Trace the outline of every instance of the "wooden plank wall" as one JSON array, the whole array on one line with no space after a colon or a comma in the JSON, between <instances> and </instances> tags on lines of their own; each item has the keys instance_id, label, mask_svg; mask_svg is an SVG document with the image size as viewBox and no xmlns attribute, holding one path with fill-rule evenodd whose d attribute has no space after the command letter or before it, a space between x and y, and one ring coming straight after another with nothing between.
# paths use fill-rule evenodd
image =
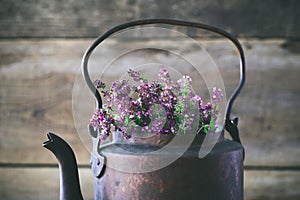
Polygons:
<instances>
[{"instance_id":1,"label":"wooden plank wall","mask_svg":"<svg viewBox=\"0 0 300 200\"><path fill-rule=\"evenodd\" d=\"M199 0L166 0L162 1L158 0L149 1L137 0L90 0L82 1L66 0L62 2L57 0L51 1L34 0L18 1L2 0L0 11L0 37L10 38L27 37L25 38L38 37L95 37L113 25L130 20L142 18L170 18L190 20L206 23L222 27L227 30L244 37L258 37L262 38L277 37L282 37L299 38L300 30L298 20L300 3L296 0L266 0L262 1L258 0L219 0L213 1ZM193 36L197 36L198 32L194 30L186 29L187 34Z\"/></svg>"},{"instance_id":2,"label":"wooden plank wall","mask_svg":"<svg viewBox=\"0 0 300 200\"><path fill-rule=\"evenodd\" d=\"M88 166L90 146L89 137L86 131L86 125L93 110L93 99L81 78L80 66L83 53L96 35L116 23L140 17L174 17L188 19L200 19L234 31L239 35L246 54L247 64L247 83L234 105L233 114L238 114L241 137L246 150L245 169L245 200L286 199L300 199L300 134L300 111L299 107L300 93L299 77L300 73L299 40L299 26L296 26L296 18L298 1L288 1L272 4L268 1L256 1L260 3L251 3L247 1L216 1L220 4L187 0L185 5L175 0L171 10L161 5L164 0L150 5L144 10L144 1L87 1L83 6L83 2L75 1L63 5L58 2L26 1L19 3L15 1L4 1L0 9L1 18L0 43L0 175L0 199L59 199L59 176L55 158L40 145L47 139L45 134L49 131L57 133L69 142L76 154L80 167L80 175L83 195L87 199L93 199L93 176ZM204 65L209 63L203 56L203 51L187 41L174 42L174 37L169 40L160 41L150 40L146 42L142 40L110 40L104 47L97 50L91 60L91 72L94 78L100 74L99 69L118 56L121 50L126 51L129 47L133 49L142 45L158 46L163 49L170 45L171 50L183 49L184 56L195 59ZM238 63L236 52L224 39L195 38L210 55L218 67L225 82L226 92L230 93L238 82ZM156 51L145 55L161 62L165 61L174 64L167 54L161 55ZM257 11L257 18L249 13L238 22L232 23L232 18L239 16L247 9ZM105 81L110 82L120 76L121 70L105 75ZM192 29L180 30L194 36L202 36ZM272 15L267 13L267 5L275 9ZM128 56L126 63L131 63L137 58ZM194 74L193 70L185 68L184 73ZM61 5L67 12L58 12ZM245 22L252 25L244 26ZM219 13L215 17L212 13Z\"/></svg>"},{"instance_id":3,"label":"wooden plank wall","mask_svg":"<svg viewBox=\"0 0 300 200\"><path fill-rule=\"evenodd\" d=\"M57 162L50 153L41 147L42 142L46 140L46 132L52 131L60 135L68 141L74 149L81 166L81 177L84 184L83 191L88 199L92 197L92 175L88 167L90 146L85 142L89 137L85 128L93 108L93 100L84 84L79 82L81 96L72 98L74 84L81 75L79 69L81 56L91 40L79 40L22 40L0 41L2 58L1 71L1 154L0 158L1 184L1 194L8 199L22 199L23 195L31 199L39 199L44 192L50 190L54 195L58 195L58 169L52 165ZM291 52L289 48L282 48L284 41L274 40L259 41L251 40L243 40L248 60L248 75L247 84L234 107L234 112L240 116L240 133L246 149L245 172L245 199L295 199L300 195L298 190L300 174L299 169L300 140L299 135L299 86L298 81L299 69L298 64L300 60L298 54ZM210 51L212 55L224 54L224 56L214 56L216 64L223 63L222 74L230 91L237 82L238 74L238 67L225 66L236 62L235 58L236 54L221 41L212 41L203 43ZM101 57L95 57L95 63L101 63ZM112 52L106 51L108 55L103 55L106 59ZM270 55L275 56L276 60L270 59ZM30 185L26 184L28 179L32 181ZM121 46L126 46L129 42L124 42ZM115 80L117 76L107 78ZM72 110L72 101L76 103ZM114 42L110 44L113 50ZM53 196L46 197L53 200Z\"/></svg>"}]
</instances>

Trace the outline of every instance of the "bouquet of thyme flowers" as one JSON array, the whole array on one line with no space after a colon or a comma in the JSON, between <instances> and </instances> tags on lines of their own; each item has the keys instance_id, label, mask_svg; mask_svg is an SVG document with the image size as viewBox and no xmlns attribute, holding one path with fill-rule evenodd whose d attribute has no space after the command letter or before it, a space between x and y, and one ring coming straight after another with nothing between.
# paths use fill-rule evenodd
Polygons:
<instances>
[{"instance_id":1,"label":"bouquet of thyme flowers","mask_svg":"<svg viewBox=\"0 0 300 200\"><path fill-rule=\"evenodd\" d=\"M223 95L221 89L213 88L211 101L203 105L202 98L194 93L191 86L192 80L189 76L184 76L175 82L171 79L167 69L161 68L158 74L158 80L150 82L145 78L140 75L140 71L129 69L128 74L130 78L135 84L129 85L129 79L115 81L110 89L106 89L106 84L99 80L94 81L95 86L100 90L107 102L102 107L94 112L90 122L93 127L100 130L100 139L104 140L110 135L112 127L122 132L124 138L130 138L131 133L145 133L168 134L186 133L192 130L192 126L196 123L197 129L197 133L205 134L216 129L216 121L219 114L218 106L222 99Z\"/></svg>"}]
</instances>

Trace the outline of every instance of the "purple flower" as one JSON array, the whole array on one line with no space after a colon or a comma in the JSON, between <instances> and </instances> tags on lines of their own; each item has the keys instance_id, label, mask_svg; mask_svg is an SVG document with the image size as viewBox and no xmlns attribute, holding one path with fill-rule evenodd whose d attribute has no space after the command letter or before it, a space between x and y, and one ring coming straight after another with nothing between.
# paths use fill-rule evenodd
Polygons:
<instances>
[{"instance_id":1,"label":"purple flower","mask_svg":"<svg viewBox=\"0 0 300 200\"><path fill-rule=\"evenodd\" d=\"M92 117L90 123L94 128L95 129L99 129L100 131L100 138L101 140L105 140L109 135L110 134L111 126L114 122L114 120L112 116L110 115L109 111L110 107L105 105L103 109L96 109L96 111L94 112Z\"/></svg>"},{"instance_id":2,"label":"purple flower","mask_svg":"<svg viewBox=\"0 0 300 200\"><path fill-rule=\"evenodd\" d=\"M94 81L94 85L95 85L97 89L105 89L106 85L105 83L98 79Z\"/></svg>"},{"instance_id":3,"label":"purple flower","mask_svg":"<svg viewBox=\"0 0 300 200\"><path fill-rule=\"evenodd\" d=\"M197 95L196 95L190 100L198 102L198 107L201 108L203 101L201 97Z\"/></svg>"},{"instance_id":4,"label":"purple flower","mask_svg":"<svg viewBox=\"0 0 300 200\"><path fill-rule=\"evenodd\" d=\"M134 71L136 70L129 69L128 71L128 75L133 78L134 81L137 82L141 81L142 79L141 75L140 77L140 72L138 71Z\"/></svg>"},{"instance_id":5,"label":"purple flower","mask_svg":"<svg viewBox=\"0 0 300 200\"><path fill-rule=\"evenodd\" d=\"M177 84L180 91L180 96L182 96L182 98L191 99L194 97L194 92L193 94L191 83L192 83L192 79L188 76L183 76L182 78L177 81Z\"/></svg>"},{"instance_id":6,"label":"purple flower","mask_svg":"<svg viewBox=\"0 0 300 200\"><path fill-rule=\"evenodd\" d=\"M167 69L161 68L158 74L159 80L150 82L141 76L140 72L129 68L128 75L136 84L130 85L128 79L115 81L109 90L105 90L106 84L97 79L95 82L95 86L100 89L105 99L110 104L104 104L102 109L98 109L94 112L90 122L93 127L99 131L101 141L109 136L112 127L121 132L124 138L128 139L131 133L138 132L153 132L159 134L167 134L186 133L192 131L192 124L199 119L198 126L198 132L206 134L209 130L214 131L216 120L219 115L218 105L221 101L223 96L221 89L213 88L212 93L211 102L208 102L204 105L201 97L195 94L192 88L192 79L188 76L184 76L176 82L173 82Z\"/></svg>"},{"instance_id":7,"label":"purple flower","mask_svg":"<svg viewBox=\"0 0 300 200\"><path fill-rule=\"evenodd\" d=\"M215 86L212 91L212 100L215 104L219 104L221 101L223 97L223 94L220 88L217 89Z\"/></svg>"},{"instance_id":8,"label":"purple flower","mask_svg":"<svg viewBox=\"0 0 300 200\"><path fill-rule=\"evenodd\" d=\"M172 86L174 84L170 77L168 70L165 68L161 68L158 74L159 79L162 84L168 86Z\"/></svg>"}]
</instances>

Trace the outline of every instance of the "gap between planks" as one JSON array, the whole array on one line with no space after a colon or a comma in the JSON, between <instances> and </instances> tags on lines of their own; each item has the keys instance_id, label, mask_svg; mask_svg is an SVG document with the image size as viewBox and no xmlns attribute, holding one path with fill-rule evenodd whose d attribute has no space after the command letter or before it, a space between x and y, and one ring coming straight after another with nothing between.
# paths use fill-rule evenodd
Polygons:
<instances>
[{"instance_id":1,"label":"gap between planks","mask_svg":"<svg viewBox=\"0 0 300 200\"><path fill-rule=\"evenodd\" d=\"M272 166L254 165L245 165L244 168L244 170L249 171L300 171L300 166ZM0 168L58 168L58 164L53 164L35 163L0 163ZM80 164L79 163L78 168L90 168L90 165L86 164Z\"/></svg>"}]
</instances>

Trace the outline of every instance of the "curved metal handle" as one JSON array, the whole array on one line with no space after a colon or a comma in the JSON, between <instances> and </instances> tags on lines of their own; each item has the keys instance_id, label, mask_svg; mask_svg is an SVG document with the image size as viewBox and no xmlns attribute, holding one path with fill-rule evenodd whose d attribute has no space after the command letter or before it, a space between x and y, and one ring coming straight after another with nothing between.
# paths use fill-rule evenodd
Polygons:
<instances>
[{"instance_id":1,"label":"curved metal handle","mask_svg":"<svg viewBox=\"0 0 300 200\"><path fill-rule=\"evenodd\" d=\"M88 70L88 61L92 52L100 43L111 35L122 30L132 27L144 25L155 24L164 24L178 26L192 27L207 30L218 34L228 39L233 43L237 50L239 54L240 68L240 77L239 84L230 97L227 103L225 113L225 127L232 137L234 141L241 143L239 139L238 132L231 130L237 129L237 125L230 119L230 115L233 103L237 97L241 90L245 82L245 58L243 49L239 41L231 34L219 28L205 24L193 22L179 20L167 19L142 19L140 20L132 21L121 24L113 27L103 34L98 37L90 46L86 51L84 55L82 60L83 74L85 80L89 88L96 98L97 108L102 108L102 100L100 94L94 85L90 78Z\"/></svg>"}]
</instances>

